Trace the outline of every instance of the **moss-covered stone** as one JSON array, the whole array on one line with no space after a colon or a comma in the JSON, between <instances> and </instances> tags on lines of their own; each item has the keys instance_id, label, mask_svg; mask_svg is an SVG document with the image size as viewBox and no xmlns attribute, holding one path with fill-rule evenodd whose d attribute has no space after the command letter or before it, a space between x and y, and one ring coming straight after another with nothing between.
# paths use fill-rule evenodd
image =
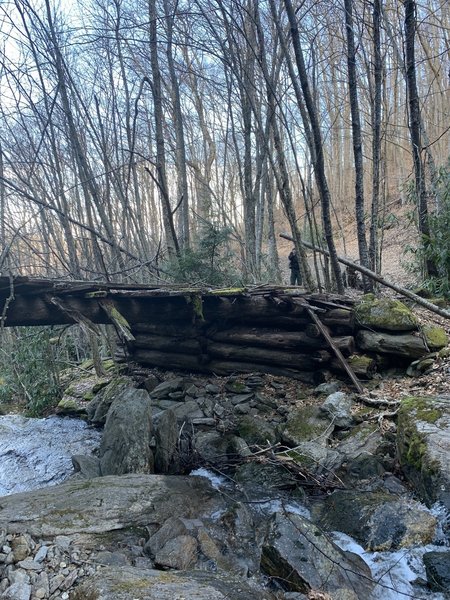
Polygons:
<instances>
[{"instance_id":1,"label":"moss-covered stone","mask_svg":"<svg viewBox=\"0 0 450 600\"><path fill-rule=\"evenodd\" d=\"M440 327L435 326L431 326L425 325L422 330L426 340L428 347L432 350L439 350L443 348L448 345L449 340L447 335L444 329Z\"/></svg>"},{"instance_id":2,"label":"moss-covered stone","mask_svg":"<svg viewBox=\"0 0 450 600\"><path fill-rule=\"evenodd\" d=\"M246 441L250 445L255 444L264 445L276 443L277 437L273 428L269 425L265 419L257 416L245 415L239 421L237 428L238 435Z\"/></svg>"},{"instance_id":3,"label":"moss-covered stone","mask_svg":"<svg viewBox=\"0 0 450 600\"><path fill-rule=\"evenodd\" d=\"M75 415L79 416L86 415L86 411L84 406L80 405L80 402L78 398L72 397L65 394L58 404L56 408L56 412L61 415Z\"/></svg>"},{"instance_id":4,"label":"moss-covered stone","mask_svg":"<svg viewBox=\"0 0 450 600\"><path fill-rule=\"evenodd\" d=\"M409 308L400 301L387 298L377 298L372 294L366 294L362 299L360 303L355 306L355 318L357 325L364 327L386 331L410 331L417 328L417 319Z\"/></svg>"},{"instance_id":5,"label":"moss-covered stone","mask_svg":"<svg viewBox=\"0 0 450 600\"><path fill-rule=\"evenodd\" d=\"M448 398L422 397L408 397L403 399L398 414L397 450L401 466L408 479L413 483L422 499L430 505L437 500L441 500L446 506L450 508L450 470L448 456L450 449L450 403Z\"/></svg>"},{"instance_id":6,"label":"moss-covered stone","mask_svg":"<svg viewBox=\"0 0 450 600\"><path fill-rule=\"evenodd\" d=\"M296 446L303 442L328 438L334 429L329 420L324 418L318 407L312 405L300 408L291 413L282 431L282 438L285 443L291 446Z\"/></svg>"}]
</instances>

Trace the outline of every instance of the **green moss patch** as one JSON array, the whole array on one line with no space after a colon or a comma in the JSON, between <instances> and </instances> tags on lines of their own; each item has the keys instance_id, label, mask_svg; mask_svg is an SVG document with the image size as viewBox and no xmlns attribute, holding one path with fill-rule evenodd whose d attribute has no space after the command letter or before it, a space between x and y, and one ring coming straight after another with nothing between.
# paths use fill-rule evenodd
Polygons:
<instances>
[{"instance_id":1,"label":"green moss patch","mask_svg":"<svg viewBox=\"0 0 450 600\"><path fill-rule=\"evenodd\" d=\"M411 310L404 304L400 301L387 298L377 298L372 294L366 294L362 299L360 303L355 306L355 315L356 323L364 327L389 331L409 331L417 329L418 322Z\"/></svg>"},{"instance_id":2,"label":"green moss patch","mask_svg":"<svg viewBox=\"0 0 450 600\"><path fill-rule=\"evenodd\" d=\"M448 345L449 340L447 335L444 329L440 327L435 326L431 326L425 325L423 328L423 333L425 337L428 347L432 350L439 350L443 348Z\"/></svg>"}]
</instances>

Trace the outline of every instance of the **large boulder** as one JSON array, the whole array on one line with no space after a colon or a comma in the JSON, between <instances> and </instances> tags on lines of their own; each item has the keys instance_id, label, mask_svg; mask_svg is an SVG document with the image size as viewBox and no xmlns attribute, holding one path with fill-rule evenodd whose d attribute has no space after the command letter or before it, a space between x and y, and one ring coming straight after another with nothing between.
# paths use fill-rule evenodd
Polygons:
<instances>
[{"instance_id":1,"label":"large boulder","mask_svg":"<svg viewBox=\"0 0 450 600\"><path fill-rule=\"evenodd\" d=\"M375 330L401 332L416 330L418 325L417 319L408 307L398 300L387 298L377 298L372 294L366 294L354 308L355 322L357 326Z\"/></svg>"},{"instance_id":2,"label":"large boulder","mask_svg":"<svg viewBox=\"0 0 450 600\"><path fill-rule=\"evenodd\" d=\"M307 593L319 589L330 594L333 599L345 598L351 600L370 597L370 592L373 586L370 569L360 557L351 553L342 551L312 522L296 514L287 512L274 514L269 534L263 544L261 562L262 570L273 578L280 580L285 588L293 592Z\"/></svg>"},{"instance_id":3,"label":"large boulder","mask_svg":"<svg viewBox=\"0 0 450 600\"><path fill-rule=\"evenodd\" d=\"M232 499L215 490L206 478L163 475L132 475L101 477L85 481L74 481L63 485L2 498L0 513L0 531L5 530L12 534L28 533L35 538L46 539L62 536L69 542L74 540L85 548L95 549L102 545L104 552L116 553L118 548L139 547L142 551L142 541L147 540L145 550L153 563L164 569L179 569L192 568L217 572L226 571L230 579L234 576L247 577L249 573L257 572L260 558L258 542L261 536L250 513L245 506L236 504Z\"/></svg>"},{"instance_id":4,"label":"large boulder","mask_svg":"<svg viewBox=\"0 0 450 600\"><path fill-rule=\"evenodd\" d=\"M108 412L99 452L101 475L119 475L129 473L153 473L153 454L150 446L152 438L152 424L150 398L148 392L142 389L127 388L113 402Z\"/></svg>"},{"instance_id":5,"label":"large boulder","mask_svg":"<svg viewBox=\"0 0 450 600\"><path fill-rule=\"evenodd\" d=\"M338 490L326 498L321 508L320 526L329 531L340 531L352 536L364 545L370 551L386 551L418 545L431 543L435 535L437 520L433 515L417 502L382 492L362 492L351 490Z\"/></svg>"},{"instance_id":6,"label":"large boulder","mask_svg":"<svg viewBox=\"0 0 450 600\"><path fill-rule=\"evenodd\" d=\"M397 440L398 454L401 466L408 479L412 482L423 501L429 505L439 500L450 512L450 463L448 458L450 454L450 396L428 397L408 397L402 400L398 415L398 431Z\"/></svg>"},{"instance_id":7,"label":"large boulder","mask_svg":"<svg viewBox=\"0 0 450 600\"><path fill-rule=\"evenodd\" d=\"M114 379L107 385L100 390L89 403L86 407L86 411L89 421L94 424L100 426L105 424L107 415L111 404L118 398L120 398L124 391L133 386L133 382L130 378L123 376Z\"/></svg>"},{"instance_id":8,"label":"large boulder","mask_svg":"<svg viewBox=\"0 0 450 600\"><path fill-rule=\"evenodd\" d=\"M71 596L72 600L84 600L88 599L103 600L135 600L139 599L152 600L194 599L199 600L267 600L274 597L257 585L253 586L239 578L234 578L228 574L226 576L199 571L181 572L155 570L151 569L139 569L135 567L123 567L116 569L109 567L103 567L78 587Z\"/></svg>"}]
</instances>

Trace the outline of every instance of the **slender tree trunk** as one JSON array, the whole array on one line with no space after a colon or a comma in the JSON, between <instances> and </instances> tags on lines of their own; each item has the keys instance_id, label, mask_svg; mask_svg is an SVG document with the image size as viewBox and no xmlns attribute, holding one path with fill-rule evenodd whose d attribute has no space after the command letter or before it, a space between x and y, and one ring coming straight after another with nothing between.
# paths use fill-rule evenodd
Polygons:
<instances>
[{"instance_id":1,"label":"slender tree trunk","mask_svg":"<svg viewBox=\"0 0 450 600\"><path fill-rule=\"evenodd\" d=\"M149 38L151 67L152 75L152 84L151 86L154 108L157 174L158 185L161 198L164 229L166 240L167 251L169 258L173 258L180 253L173 220L173 216L170 203L166 172L165 143L164 139L161 76L158 53L157 23L156 0L149 0L150 40Z\"/></svg>"},{"instance_id":2,"label":"slender tree trunk","mask_svg":"<svg viewBox=\"0 0 450 600\"><path fill-rule=\"evenodd\" d=\"M344 294L344 288L343 281L333 237L333 231L330 211L331 201L329 189L325 173L325 169L322 137L318 117L310 89L299 33L297 21L291 0L284 0L289 21L291 34L299 77L306 106L311 126L314 145L314 151L313 156L315 171L315 177L321 200L322 208L322 214L325 236L330 255L330 259L338 293Z\"/></svg>"},{"instance_id":3,"label":"slender tree trunk","mask_svg":"<svg viewBox=\"0 0 450 600\"><path fill-rule=\"evenodd\" d=\"M377 258L379 245L378 240L379 203L380 187L381 140L381 117L382 95L382 69L381 46L380 24L382 8L381 6L382 0L374 0L372 20L373 24L373 57L374 79L372 106L372 159L373 163L372 168L372 202L370 231L369 254L369 266L372 271L379 272L379 267Z\"/></svg>"},{"instance_id":4,"label":"slender tree trunk","mask_svg":"<svg viewBox=\"0 0 450 600\"><path fill-rule=\"evenodd\" d=\"M369 261L365 227L364 192L364 182L363 159L361 126L358 95L356 67L356 53L353 26L353 4L352 0L344 0L346 28L347 48L347 58L349 93L352 121L352 127L353 147L355 171L355 210L359 256L361 264L367 268L369 265ZM364 278L364 287L368 288L373 286Z\"/></svg>"},{"instance_id":5,"label":"slender tree trunk","mask_svg":"<svg viewBox=\"0 0 450 600\"><path fill-rule=\"evenodd\" d=\"M423 245L427 247L430 234L428 214L428 207L425 176L422 160L421 119L416 77L415 46L416 16L416 0L404 0L405 10L405 20L404 24L405 30L406 76L409 112L409 126L415 177L415 187L418 205L418 223ZM425 276L437 276L437 269L431 260L426 258L424 262Z\"/></svg>"},{"instance_id":6,"label":"slender tree trunk","mask_svg":"<svg viewBox=\"0 0 450 600\"><path fill-rule=\"evenodd\" d=\"M180 213L179 223L181 232L180 241L183 248L189 247L190 240L189 221L189 200L186 159L186 151L183 118L181 106L179 82L176 74L173 55L173 25L175 17L174 8L170 6L168 0L164 0L164 9L166 14L167 30L167 48L166 53L171 85L174 121L176 148L177 190L177 204L180 203Z\"/></svg>"}]
</instances>

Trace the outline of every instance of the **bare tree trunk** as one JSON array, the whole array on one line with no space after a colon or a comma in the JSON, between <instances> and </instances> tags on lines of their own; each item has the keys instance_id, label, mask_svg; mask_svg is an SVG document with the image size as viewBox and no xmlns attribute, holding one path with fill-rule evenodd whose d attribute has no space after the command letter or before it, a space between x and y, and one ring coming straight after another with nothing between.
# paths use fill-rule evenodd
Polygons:
<instances>
[{"instance_id":1,"label":"bare tree trunk","mask_svg":"<svg viewBox=\"0 0 450 600\"><path fill-rule=\"evenodd\" d=\"M164 9L166 14L167 32L167 48L166 52L171 85L176 146L177 191L177 206L180 202L180 214L179 223L181 232L180 241L183 248L189 247L190 238L189 223L189 199L186 162L186 152L184 130L183 118L181 106L179 82L175 70L173 54L173 25L175 17L174 7L170 6L168 0L164 0Z\"/></svg>"},{"instance_id":2,"label":"bare tree trunk","mask_svg":"<svg viewBox=\"0 0 450 600\"><path fill-rule=\"evenodd\" d=\"M316 182L318 187L322 206L322 213L325 235L330 255L330 259L338 293L344 293L344 287L343 281L333 237L333 231L330 211L331 199L325 172L322 137L317 113L311 93L299 34L297 21L291 0L284 0L289 21L296 62L304 98L310 122L314 144L314 152L313 157Z\"/></svg>"},{"instance_id":3,"label":"bare tree trunk","mask_svg":"<svg viewBox=\"0 0 450 600\"><path fill-rule=\"evenodd\" d=\"M344 0L345 12L347 47L347 55L348 77L350 104L352 117L352 129L355 175L355 210L359 256L361 264L367 268L369 265L368 252L365 228L364 193L364 182L362 140L360 115L358 97L357 79L356 70L356 53L353 26L353 4L352 0ZM364 277L364 286L367 290L372 287Z\"/></svg>"},{"instance_id":4,"label":"bare tree trunk","mask_svg":"<svg viewBox=\"0 0 450 600\"><path fill-rule=\"evenodd\" d=\"M173 216L170 203L167 181L166 170L165 147L163 124L162 91L161 86L161 74L159 66L157 28L157 23L156 0L149 0L150 40L149 38L151 68L153 81L151 85L154 107L155 130L157 174L158 185L161 198L164 229L166 240L166 244L169 258L173 258L179 254L179 247L173 221Z\"/></svg>"},{"instance_id":5,"label":"bare tree trunk","mask_svg":"<svg viewBox=\"0 0 450 600\"><path fill-rule=\"evenodd\" d=\"M381 139L382 71L381 48L380 23L382 8L381 7L382 0L374 0L372 20L373 24L373 57L374 79L372 106L372 159L373 163L372 168L372 202L370 231L369 254L369 266L372 271L379 272L378 258L378 230L379 208L380 182Z\"/></svg>"},{"instance_id":6,"label":"bare tree trunk","mask_svg":"<svg viewBox=\"0 0 450 600\"><path fill-rule=\"evenodd\" d=\"M406 76L409 112L409 125L415 176L415 187L418 205L418 217L419 231L422 236L422 244L426 249L430 233L428 215L428 208L425 175L422 161L421 120L419 101L416 77L415 46L416 16L416 0L405 0L405 20L404 24L405 32ZM426 258L424 262L425 275L434 276L438 274L435 265L430 259Z\"/></svg>"}]
</instances>

